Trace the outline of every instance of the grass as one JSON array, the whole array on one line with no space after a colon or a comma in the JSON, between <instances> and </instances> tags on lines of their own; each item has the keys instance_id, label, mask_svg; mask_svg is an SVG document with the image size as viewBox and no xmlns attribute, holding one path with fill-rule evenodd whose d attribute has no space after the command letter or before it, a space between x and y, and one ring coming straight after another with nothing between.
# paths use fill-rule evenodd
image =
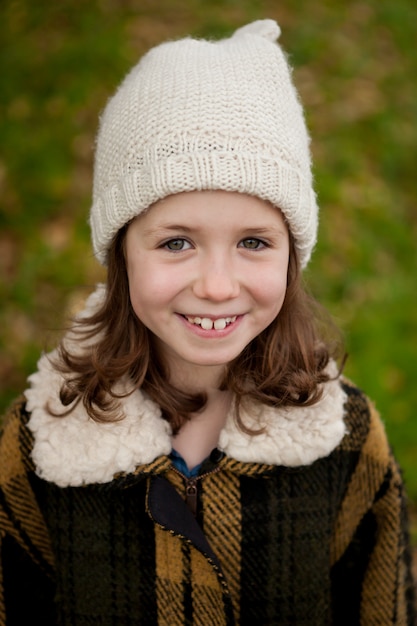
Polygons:
<instances>
[{"instance_id":1,"label":"grass","mask_svg":"<svg viewBox=\"0 0 417 626\"><path fill-rule=\"evenodd\" d=\"M417 219L415 177L417 85L417 52L414 45L417 8L412 0L334 2L245 0L186 1L62 0L58 3L4 0L0 7L2 30L0 121L0 300L0 409L25 388L25 379L35 366L40 351L53 345L67 315L104 274L92 257L86 220L90 201L94 140L99 112L124 74L147 48L166 38L186 35L223 36L250 20L266 17L276 18L282 28L281 42L288 51L311 130L317 192L321 209L321 237L306 277L315 295L326 304L344 331L349 355L346 373L375 400L383 416L392 445L403 468L412 505L417 506L417 423L414 414L417 403L417 387L414 382L417 359L416 243Z\"/></svg>"}]
</instances>

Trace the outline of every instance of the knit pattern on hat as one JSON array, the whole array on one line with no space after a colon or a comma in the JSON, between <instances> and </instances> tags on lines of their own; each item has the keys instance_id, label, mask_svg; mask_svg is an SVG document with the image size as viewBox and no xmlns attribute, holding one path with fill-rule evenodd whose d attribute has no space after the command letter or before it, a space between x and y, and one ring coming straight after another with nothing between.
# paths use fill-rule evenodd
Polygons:
<instances>
[{"instance_id":1,"label":"knit pattern on hat","mask_svg":"<svg viewBox=\"0 0 417 626\"><path fill-rule=\"evenodd\" d=\"M312 183L309 141L302 108L292 82L290 69L284 54L276 42L281 31L274 20L261 20L239 29L231 38L218 41L197 40L190 38L164 43L150 50L130 72L104 110L97 139L93 201L90 218L94 251L99 261L104 264L111 241L120 228L160 199L181 192L219 189L253 195L268 201L282 210L294 238L301 265L307 264L316 240L318 210Z\"/></svg>"}]
</instances>

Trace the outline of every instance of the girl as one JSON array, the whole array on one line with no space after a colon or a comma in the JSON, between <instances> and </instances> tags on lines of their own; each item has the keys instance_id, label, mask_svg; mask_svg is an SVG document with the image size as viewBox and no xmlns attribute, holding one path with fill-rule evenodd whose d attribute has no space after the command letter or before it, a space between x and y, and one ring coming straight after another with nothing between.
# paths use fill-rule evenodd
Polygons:
<instances>
[{"instance_id":1,"label":"girl","mask_svg":"<svg viewBox=\"0 0 417 626\"><path fill-rule=\"evenodd\" d=\"M412 586L402 480L375 408L353 384L341 377L335 345L321 332L323 318L302 288L300 272L308 262L316 240L317 208L312 182L308 133L284 54L276 43L280 31L274 20L262 20L238 30L230 39L214 42L187 39L163 44L150 51L130 72L103 112L97 143L91 225L95 255L108 269L107 286L99 286L56 351L42 357L24 397L14 405L6 422L1 445L1 624L22 626L35 618L44 625L299 625L412 624Z\"/></svg>"}]
</instances>

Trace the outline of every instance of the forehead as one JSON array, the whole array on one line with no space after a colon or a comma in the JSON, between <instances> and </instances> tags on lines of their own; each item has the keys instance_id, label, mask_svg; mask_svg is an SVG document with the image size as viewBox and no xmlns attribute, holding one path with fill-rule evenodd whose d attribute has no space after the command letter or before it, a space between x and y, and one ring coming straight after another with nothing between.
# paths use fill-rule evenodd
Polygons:
<instances>
[{"instance_id":1,"label":"forehead","mask_svg":"<svg viewBox=\"0 0 417 626\"><path fill-rule=\"evenodd\" d=\"M186 192L172 195L160 200L149 208L145 213L140 215L136 220L142 223L144 227L162 225L166 223L200 227L206 225L214 228L220 224L230 224L244 228L254 226L261 223L268 223L281 226L286 230L285 221L280 210L272 205L267 201L247 194L216 190Z\"/></svg>"}]
</instances>

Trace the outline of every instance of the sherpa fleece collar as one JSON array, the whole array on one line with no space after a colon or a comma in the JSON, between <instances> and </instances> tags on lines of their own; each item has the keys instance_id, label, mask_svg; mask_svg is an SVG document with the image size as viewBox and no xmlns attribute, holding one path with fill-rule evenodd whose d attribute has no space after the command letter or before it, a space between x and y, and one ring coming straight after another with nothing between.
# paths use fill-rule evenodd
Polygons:
<instances>
[{"instance_id":1,"label":"sherpa fleece collar","mask_svg":"<svg viewBox=\"0 0 417 626\"><path fill-rule=\"evenodd\" d=\"M34 436L32 456L38 476L61 487L110 482L116 474L133 472L137 466L149 463L159 456L169 454L171 450L171 432L169 424L162 418L159 407L139 390L121 400L125 418L118 422L98 423L90 419L81 403L65 418L52 417L46 408L47 403L54 411L63 411L58 396L64 378L54 368L50 360L58 355L55 351L40 358L37 372L29 378L31 386L26 392L27 409L31 414L28 426ZM344 412L345 395L338 379L325 384L322 399L312 407L276 408L255 404L242 408L242 419L247 426L257 429L260 424L266 427L261 435L250 436L238 429L231 412L220 435L218 447L228 456L242 462L255 463L293 467L309 464L331 453L345 435ZM97 305L103 294L103 287L99 286L98 290L88 299L82 315L89 314ZM122 381L115 389L122 393L127 386Z\"/></svg>"}]
</instances>

